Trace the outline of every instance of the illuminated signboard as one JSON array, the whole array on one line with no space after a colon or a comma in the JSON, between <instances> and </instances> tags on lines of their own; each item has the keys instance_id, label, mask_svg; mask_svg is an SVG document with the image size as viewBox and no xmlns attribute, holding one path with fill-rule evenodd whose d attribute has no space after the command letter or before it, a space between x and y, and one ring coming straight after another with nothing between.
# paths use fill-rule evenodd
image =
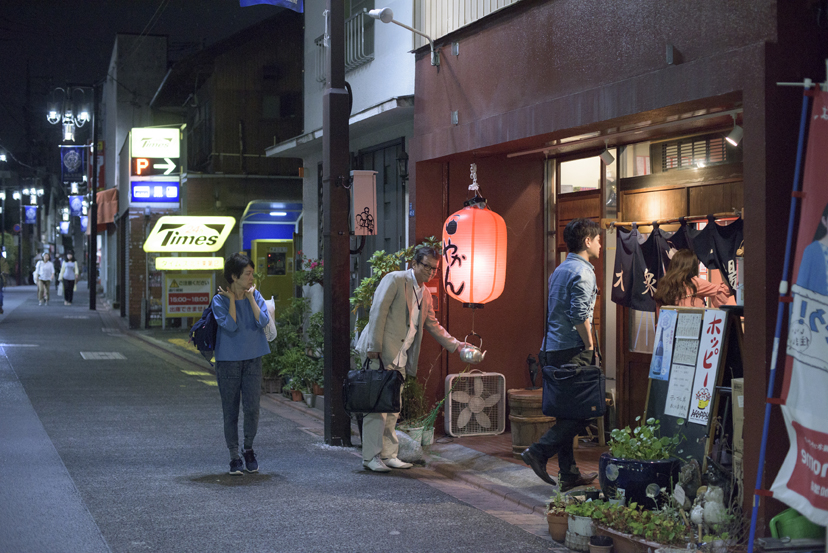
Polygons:
<instances>
[{"instance_id":1,"label":"illuminated signboard","mask_svg":"<svg viewBox=\"0 0 828 553\"><path fill-rule=\"evenodd\" d=\"M179 174L179 158L160 158L132 157L131 175L136 176L149 176Z\"/></svg>"},{"instance_id":2,"label":"illuminated signboard","mask_svg":"<svg viewBox=\"0 0 828 553\"><path fill-rule=\"evenodd\" d=\"M131 180L130 185L130 205L134 207L147 206L169 207L173 208L178 206L180 200L179 195L179 182L177 177L172 180L163 180L159 179L143 180Z\"/></svg>"},{"instance_id":3,"label":"illuminated signboard","mask_svg":"<svg viewBox=\"0 0 828 553\"><path fill-rule=\"evenodd\" d=\"M198 276L166 273L165 278L164 308L167 317L200 316L205 308L209 305L215 288L212 276Z\"/></svg>"},{"instance_id":4,"label":"illuminated signboard","mask_svg":"<svg viewBox=\"0 0 828 553\"><path fill-rule=\"evenodd\" d=\"M144 251L169 253L174 252L215 252L222 248L227 238L235 225L235 218L227 216L164 216L158 220L143 246Z\"/></svg>"},{"instance_id":5,"label":"illuminated signboard","mask_svg":"<svg viewBox=\"0 0 828 553\"><path fill-rule=\"evenodd\" d=\"M156 270L163 271L170 270L183 271L181 270L208 271L222 271L224 268L224 259L220 257L157 257L155 261Z\"/></svg>"},{"instance_id":6,"label":"illuminated signboard","mask_svg":"<svg viewBox=\"0 0 828 553\"><path fill-rule=\"evenodd\" d=\"M167 158L176 159L180 157L180 132L178 128L134 128L131 130L130 153L131 158L158 158L162 159Z\"/></svg>"}]
</instances>

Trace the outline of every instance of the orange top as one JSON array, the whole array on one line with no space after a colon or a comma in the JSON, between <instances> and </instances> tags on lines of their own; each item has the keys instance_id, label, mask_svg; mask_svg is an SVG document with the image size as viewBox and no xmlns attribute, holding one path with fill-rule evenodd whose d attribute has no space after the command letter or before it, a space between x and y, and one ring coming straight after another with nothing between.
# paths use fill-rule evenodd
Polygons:
<instances>
[{"instance_id":1,"label":"orange top","mask_svg":"<svg viewBox=\"0 0 828 553\"><path fill-rule=\"evenodd\" d=\"M686 307L705 307L704 298L711 297L711 307L717 307L726 303L732 294L726 283L714 284L699 277L694 277L693 282L696 287L697 291L694 295L689 295L691 291L688 287L687 292L688 295L678 301L677 306Z\"/></svg>"}]
</instances>

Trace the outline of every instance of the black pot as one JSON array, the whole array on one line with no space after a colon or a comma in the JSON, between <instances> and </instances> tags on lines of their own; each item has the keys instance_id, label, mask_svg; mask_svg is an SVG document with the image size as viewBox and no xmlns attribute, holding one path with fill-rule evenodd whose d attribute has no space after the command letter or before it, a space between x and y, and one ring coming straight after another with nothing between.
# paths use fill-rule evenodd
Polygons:
<instances>
[{"instance_id":1,"label":"black pot","mask_svg":"<svg viewBox=\"0 0 828 553\"><path fill-rule=\"evenodd\" d=\"M649 485L654 484L670 493L678 480L681 461L676 458L664 460L637 460L612 457L609 452L604 452L599 460L599 484L606 498L615 498L617 489L623 489L626 502L635 502L644 508L651 509L656 508L656 503L647 496L646 490ZM660 507L663 502L659 495L656 499Z\"/></svg>"}]
</instances>

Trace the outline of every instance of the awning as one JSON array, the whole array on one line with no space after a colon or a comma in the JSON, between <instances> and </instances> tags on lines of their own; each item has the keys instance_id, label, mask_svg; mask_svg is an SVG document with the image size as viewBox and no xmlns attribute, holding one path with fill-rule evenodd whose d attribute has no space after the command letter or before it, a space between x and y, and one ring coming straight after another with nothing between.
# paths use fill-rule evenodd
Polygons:
<instances>
[{"instance_id":1,"label":"awning","mask_svg":"<svg viewBox=\"0 0 828 553\"><path fill-rule=\"evenodd\" d=\"M99 226L109 223L114 223L114 218L118 211L118 188L111 188L97 193L96 197L97 209L97 222Z\"/></svg>"}]
</instances>

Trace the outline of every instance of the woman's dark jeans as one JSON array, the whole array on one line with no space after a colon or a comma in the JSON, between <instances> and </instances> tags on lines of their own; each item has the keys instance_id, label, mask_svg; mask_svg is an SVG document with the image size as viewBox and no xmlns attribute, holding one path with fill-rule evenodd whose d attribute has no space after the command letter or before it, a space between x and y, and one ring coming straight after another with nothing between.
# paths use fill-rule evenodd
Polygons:
<instances>
[{"instance_id":1,"label":"woman's dark jeans","mask_svg":"<svg viewBox=\"0 0 828 553\"><path fill-rule=\"evenodd\" d=\"M257 432L259 417L262 371L262 357L241 361L216 361L216 374L222 405L224 420L224 431L226 443L232 459L239 458L239 444L238 425L240 401L243 408L244 449L252 449L253 441Z\"/></svg>"}]
</instances>

